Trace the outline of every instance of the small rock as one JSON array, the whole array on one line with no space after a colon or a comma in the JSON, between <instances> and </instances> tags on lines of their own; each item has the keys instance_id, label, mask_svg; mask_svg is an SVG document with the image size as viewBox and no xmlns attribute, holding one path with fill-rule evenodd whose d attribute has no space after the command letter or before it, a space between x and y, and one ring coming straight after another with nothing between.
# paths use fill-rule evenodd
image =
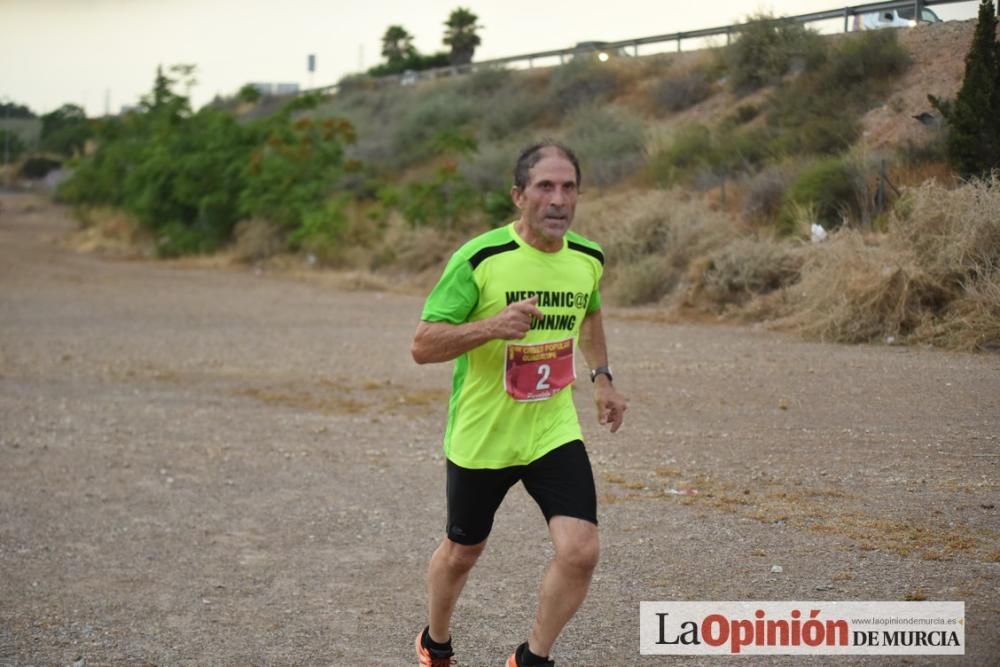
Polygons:
<instances>
[{"instance_id":1,"label":"small rock","mask_svg":"<svg viewBox=\"0 0 1000 667\"><path fill-rule=\"evenodd\" d=\"M770 573L781 573L784 571L783 570L782 566L778 565L772 565L770 569Z\"/></svg>"}]
</instances>

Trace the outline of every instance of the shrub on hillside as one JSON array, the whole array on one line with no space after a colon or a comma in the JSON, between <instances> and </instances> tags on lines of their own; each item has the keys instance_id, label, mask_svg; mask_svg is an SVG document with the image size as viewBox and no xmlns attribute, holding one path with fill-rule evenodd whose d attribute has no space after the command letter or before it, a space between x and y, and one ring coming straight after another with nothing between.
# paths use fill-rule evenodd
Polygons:
<instances>
[{"instance_id":1,"label":"shrub on hillside","mask_svg":"<svg viewBox=\"0 0 1000 667\"><path fill-rule=\"evenodd\" d=\"M761 111L758 106L751 104L739 104L737 108L722 121L722 126L735 127L748 123L758 117Z\"/></svg>"},{"instance_id":2,"label":"shrub on hillside","mask_svg":"<svg viewBox=\"0 0 1000 667\"><path fill-rule=\"evenodd\" d=\"M744 221L748 223L760 223L766 221L774 220L780 212L784 201L787 187L787 178L780 168L773 167L763 170L748 181L742 216Z\"/></svg>"},{"instance_id":3,"label":"shrub on hillside","mask_svg":"<svg viewBox=\"0 0 1000 667\"><path fill-rule=\"evenodd\" d=\"M571 115L566 140L575 150L583 164L587 165L587 172L583 182L584 188L589 183L601 186L618 182L634 174L642 165L645 154L645 131L643 122L640 118L623 109L591 106L579 109Z\"/></svg>"},{"instance_id":4,"label":"shrub on hillside","mask_svg":"<svg viewBox=\"0 0 1000 667\"><path fill-rule=\"evenodd\" d=\"M461 129L476 116L474 104L469 97L461 94L452 87L430 90L415 97L391 131L394 150L395 166L409 165L435 155L434 139L443 131L453 131Z\"/></svg>"},{"instance_id":5,"label":"shrub on hillside","mask_svg":"<svg viewBox=\"0 0 1000 667\"><path fill-rule=\"evenodd\" d=\"M661 186L668 186L677 182L697 169L715 162L714 147L711 131L705 126L699 123L692 123L677 129L669 146L653 154L648 163L647 167L651 180Z\"/></svg>"},{"instance_id":6,"label":"shrub on hillside","mask_svg":"<svg viewBox=\"0 0 1000 667\"><path fill-rule=\"evenodd\" d=\"M764 128L751 127L729 129L724 126L716 131L718 137L714 142L715 149L712 155L718 170L730 174L754 172L769 160L778 155L775 146L775 140L771 132Z\"/></svg>"},{"instance_id":7,"label":"shrub on hillside","mask_svg":"<svg viewBox=\"0 0 1000 667\"><path fill-rule=\"evenodd\" d=\"M478 112L483 133L488 140L500 140L515 136L520 136L533 127L550 111L546 98L530 87L513 83L482 102Z\"/></svg>"},{"instance_id":8,"label":"shrub on hillside","mask_svg":"<svg viewBox=\"0 0 1000 667\"><path fill-rule=\"evenodd\" d=\"M685 110L708 98L713 93L713 86L703 71L695 70L677 78L667 78L656 83L651 90L651 97L655 109L669 112L677 112Z\"/></svg>"},{"instance_id":9,"label":"shrub on hillside","mask_svg":"<svg viewBox=\"0 0 1000 667\"><path fill-rule=\"evenodd\" d=\"M815 90L800 84L779 87L769 100L768 126L774 137L774 149L778 154L787 155L815 154L824 155L835 155L841 153L851 146L860 135L861 125L858 112L852 104L844 99L844 94L831 94L827 91Z\"/></svg>"},{"instance_id":10,"label":"shrub on hillside","mask_svg":"<svg viewBox=\"0 0 1000 667\"><path fill-rule=\"evenodd\" d=\"M467 94L475 96L488 96L509 85L513 77L513 73L509 70L501 67L487 67L476 70L472 73L462 77L459 86L460 90Z\"/></svg>"},{"instance_id":11,"label":"shrub on hillside","mask_svg":"<svg viewBox=\"0 0 1000 667\"><path fill-rule=\"evenodd\" d=\"M818 88L837 91L851 91L854 96L877 87L881 81L897 76L906 70L911 60L905 48L899 43L896 30L873 30L850 35L828 54L828 59L820 70Z\"/></svg>"},{"instance_id":12,"label":"shrub on hillside","mask_svg":"<svg viewBox=\"0 0 1000 667\"><path fill-rule=\"evenodd\" d=\"M620 82L616 70L606 64L581 58L555 68L550 77L545 97L549 105L557 109L561 114L565 114L581 106L597 105L610 99L616 95L620 87Z\"/></svg>"},{"instance_id":13,"label":"shrub on hillside","mask_svg":"<svg viewBox=\"0 0 1000 667\"><path fill-rule=\"evenodd\" d=\"M741 27L737 39L724 49L722 57L727 66L730 87L738 93L746 93L775 82L794 69L809 69L821 62L824 55L824 43L818 34L799 23L764 15L756 15Z\"/></svg>"},{"instance_id":14,"label":"shrub on hillside","mask_svg":"<svg viewBox=\"0 0 1000 667\"><path fill-rule=\"evenodd\" d=\"M810 207L814 209L817 221L826 229L831 230L839 227L848 219L860 220L868 196L863 177L856 165L846 159L826 158L815 162L802 169L797 177L787 190L783 207L784 231L795 232L788 221L795 219L795 207Z\"/></svg>"}]
</instances>

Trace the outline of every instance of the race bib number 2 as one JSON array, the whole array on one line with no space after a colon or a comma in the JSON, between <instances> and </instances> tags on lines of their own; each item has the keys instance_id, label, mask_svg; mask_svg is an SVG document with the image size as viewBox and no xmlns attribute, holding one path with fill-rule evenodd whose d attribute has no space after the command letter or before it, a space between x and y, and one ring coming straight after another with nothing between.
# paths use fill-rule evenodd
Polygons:
<instances>
[{"instance_id":1,"label":"race bib number 2","mask_svg":"<svg viewBox=\"0 0 1000 667\"><path fill-rule=\"evenodd\" d=\"M575 380L574 348L573 337L564 340L533 344L508 344L506 348L506 359L504 383L507 393L517 401L536 401L548 399L570 384Z\"/></svg>"}]
</instances>

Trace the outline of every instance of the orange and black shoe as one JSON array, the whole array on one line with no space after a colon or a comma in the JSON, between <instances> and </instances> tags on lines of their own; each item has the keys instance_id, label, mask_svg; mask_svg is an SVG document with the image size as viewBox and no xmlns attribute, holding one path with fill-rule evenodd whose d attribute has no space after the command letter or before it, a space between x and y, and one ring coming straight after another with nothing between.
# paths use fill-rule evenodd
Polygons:
<instances>
[{"instance_id":1,"label":"orange and black shoe","mask_svg":"<svg viewBox=\"0 0 1000 667\"><path fill-rule=\"evenodd\" d=\"M505 663L505 667L554 667L554 661L546 659L542 662L533 662L529 665L521 660L527 650L527 641L519 646L515 650Z\"/></svg>"},{"instance_id":2,"label":"orange and black shoe","mask_svg":"<svg viewBox=\"0 0 1000 667\"><path fill-rule=\"evenodd\" d=\"M446 650L437 650L424 646L424 638L427 631L426 629L418 633L415 642L415 648L419 667L453 667L453 653L450 649Z\"/></svg>"}]
</instances>

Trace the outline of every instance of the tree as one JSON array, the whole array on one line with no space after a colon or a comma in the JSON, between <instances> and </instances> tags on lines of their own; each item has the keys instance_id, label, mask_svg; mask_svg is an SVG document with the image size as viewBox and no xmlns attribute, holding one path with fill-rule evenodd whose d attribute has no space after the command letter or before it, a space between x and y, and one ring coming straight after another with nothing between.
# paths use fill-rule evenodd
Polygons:
<instances>
[{"instance_id":1,"label":"tree","mask_svg":"<svg viewBox=\"0 0 1000 667\"><path fill-rule=\"evenodd\" d=\"M237 94L238 99L242 102L256 104L261 99L262 95L261 90L251 83L248 83L241 87Z\"/></svg>"},{"instance_id":2,"label":"tree","mask_svg":"<svg viewBox=\"0 0 1000 667\"><path fill-rule=\"evenodd\" d=\"M20 136L12 131L7 129L0 129L0 159L4 165L16 161L25 150L24 144Z\"/></svg>"},{"instance_id":3,"label":"tree","mask_svg":"<svg viewBox=\"0 0 1000 667\"><path fill-rule=\"evenodd\" d=\"M417 51L412 42L413 37L402 27L397 25L392 25L387 29L382 38L382 54L387 60L388 64L393 65L397 64L416 55Z\"/></svg>"},{"instance_id":4,"label":"tree","mask_svg":"<svg viewBox=\"0 0 1000 667\"><path fill-rule=\"evenodd\" d=\"M142 97L140 105L144 110L157 117L165 119L169 122L175 122L182 117L190 114L190 106L188 98L177 94L173 89L178 80L164 75L162 66L158 66L153 88L150 94ZM178 66L174 66L169 69L175 73ZM192 75L193 70L186 73Z\"/></svg>"},{"instance_id":5,"label":"tree","mask_svg":"<svg viewBox=\"0 0 1000 667\"><path fill-rule=\"evenodd\" d=\"M92 134L84 109L77 105L71 104L65 104L54 111L43 115L41 119L42 125L41 129L40 142L42 148L62 155L69 156L82 151L87 140Z\"/></svg>"},{"instance_id":6,"label":"tree","mask_svg":"<svg viewBox=\"0 0 1000 667\"><path fill-rule=\"evenodd\" d=\"M444 44L451 47L450 61L452 65L463 65L471 62L476 48L481 44L481 38L475 33L482 27L476 24L478 17L467 9L460 7L453 10L445 24L447 29L443 40Z\"/></svg>"},{"instance_id":7,"label":"tree","mask_svg":"<svg viewBox=\"0 0 1000 667\"><path fill-rule=\"evenodd\" d=\"M33 112L27 106L18 104L14 102L0 102L0 118L34 118L35 116Z\"/></svg>"},{"instance_id":8,"label":"tree","mask_svg":"<svg viewBox=\"0 0 1000 667\"><path fill-rule=\"evenodd\" d=\"M942 100L929 95L931 102L948 122L947 148L949 161L954 169L964 177L977 177L1000 167L1000 44L996 37L998 21L992 0L983 0L980 5L977 25L972 44L966 58L966 67L962 85L955 100Z\"/></svg>"}]
</instances>

